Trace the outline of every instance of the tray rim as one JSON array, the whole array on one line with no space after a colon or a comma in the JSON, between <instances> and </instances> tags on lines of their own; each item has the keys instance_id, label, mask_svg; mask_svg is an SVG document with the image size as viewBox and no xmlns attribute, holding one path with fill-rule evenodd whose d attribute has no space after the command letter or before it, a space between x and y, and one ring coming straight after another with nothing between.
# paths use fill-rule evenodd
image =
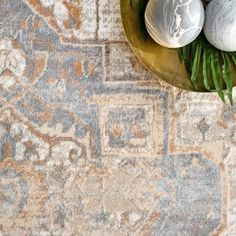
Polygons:
<instances>
[{"instance_id":1,"label":"tray rim","mask_svg":"<svg viewBox=\"0 0 236 236\"><path fill-rule=\"evenodd\" d=\"M161 79L162 75L158 75L155 71L150 68L150 66L145 63L142 58L137 51L130 42L129 37L127 33L126 26L124 20L122 4L125 4L126 1L130 1L128 0L120 0L120 15L124 32L125 33L125 37L136 58L138 58L139 62L150 72L154 75L156 80L160 80L165 82L169 85L177 88L181 90L186 91L197 93L202 93L207 94L212 93L216 93L215 91L201 90L200 89L196 90L192 85L191 88L187 88L182 86L176 85L162 78ZM175 50L177 49L173 49L171 50Z\"/></svg>"}]
</instances>

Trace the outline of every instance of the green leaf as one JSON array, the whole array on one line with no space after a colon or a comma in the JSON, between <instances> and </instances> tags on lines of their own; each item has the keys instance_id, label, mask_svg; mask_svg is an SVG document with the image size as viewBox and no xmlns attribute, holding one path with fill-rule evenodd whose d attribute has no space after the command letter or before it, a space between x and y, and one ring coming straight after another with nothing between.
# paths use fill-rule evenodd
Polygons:
<instances>
[{"instance_id":1,"label":"green leaf","mask_svg":"<svg viewBox=\"0 0 236 236\"><path fill-rule=\"evenodd\" d=\"M193 65L192 66L191 77L191 81L196 90L197 90L198 79L200 63L201 56L202 50L202 42L200 39L198 43L197 42L196 51L194 57Z\"/></svg>"},{"instance_id":2,"label":"green leaf","mask_svg":"<svg viewBox=\"0 0 236 236\"><path fill-rule=\"evenodd\" d=\"M231 104L232 106L233 104L233 98L232 94L233 86L231 73L230 66L230 62L229 57L227 53L222 51L221 53L224 63L222 67L222 72L223 78L225 82L227 89L227 95Z\"/></svg>"},{"instance_id":3,"label":"green leaf","mask_svg":"<svg viewBox=\"0 0 236 236\"><path fill-rule=\"evenodd\" d=\"M211 59L209 54L209 50L208 48L204 48L203 53L203 80L205 88L209 91L211 91L209 84L210 77L209 76L209 72Z\"/></svg>"},{"instance_id":4,"label":"green leaf","mask_svg":"<svg viewBox=\"0 0 236 236\"><path fill-rule=\"evenodd\" d=\"M214 51L214 49L211 49L211 56L210 54L211 62L211 69L212 77L214 84L215 87L218 94L223 102L225 102L224 93L222 88L222 84L220 80L221 76L221 73L219 61L218 51Z\"/></svg>"},{"instance_id":5,"label":"green leaf","mask_svg":"<svg viewBox=\"0 0 236 236\"><path fill-rule=\"evenodd\" d=\"M190 70L190 66L191 60L190 55L191 49L191 45L189 45L191 44L187 45L184 47L183 48L183 58L185 65L186 66L188 70Z\"/></svg>"},{"instance_id":6,"label":"green leaf","mask_svg":"<svg viewBox=\"0 0 236 236\"><path fill-rule=\"evenodd\" d=\"M196 51L196 47L199 42L199 38L198 38L192 42L191 45L191 51L190 55L191 54L189 59L190 61L190 65L192 69L193 64Z\"/></svg>"},{"instance_id":7,"label":"green leaf","mask_svg":"<svg viewBox=\"0 0 236 236\"><path fill-rule=\"evenodd\" d=\"M230 54L234 63L235 66L236 64L236 54L234 53L232 53Z\"/></svg>"}]
</instances>

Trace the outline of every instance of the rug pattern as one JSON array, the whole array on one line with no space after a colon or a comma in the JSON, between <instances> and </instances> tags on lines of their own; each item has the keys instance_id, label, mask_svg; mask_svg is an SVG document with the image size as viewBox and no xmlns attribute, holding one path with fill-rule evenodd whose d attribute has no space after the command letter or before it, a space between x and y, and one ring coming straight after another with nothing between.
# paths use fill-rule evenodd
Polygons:
<instances>
[{"instance_id":1,"label":"rug pattern","mask_svg":"<svg viewBox=\"0 0 236 236\"><path fill-rule=\"evenodd\" d=\"M158 80L140 64L133 54L126 41L121 23L118 0L0 0L0 235L6 236L25 235L97 235L117 236L122 235L153 235L158 236L187 235L236 235L236 161L235 157L236 143L236 108L222 104L215 94L202 94L190 93L176 89Z\"/></svg>"}]
</instances>

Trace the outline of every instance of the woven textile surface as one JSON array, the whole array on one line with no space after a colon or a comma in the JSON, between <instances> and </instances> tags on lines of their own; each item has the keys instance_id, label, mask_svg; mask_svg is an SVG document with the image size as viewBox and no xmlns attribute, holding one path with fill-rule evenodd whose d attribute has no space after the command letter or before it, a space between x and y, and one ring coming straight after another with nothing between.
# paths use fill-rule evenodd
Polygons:
<instances>
[{"instance_id":1,"label":"woven textile surface","mask_svg":"<svg viewBox=\"0 0 236 236\"><path fill-rule=\"evenodd\" d=\"M0 236L11 236L39 235L44 236L64 235L121 236L131 235L136 236L196 236L219 235L236 236L236 106L223 105L215 94L200 94L187 92L176 89L158 80L140 64L133 54L125 38L121 23L118 0L0 0Z\"/></svg>"}]
</instances>

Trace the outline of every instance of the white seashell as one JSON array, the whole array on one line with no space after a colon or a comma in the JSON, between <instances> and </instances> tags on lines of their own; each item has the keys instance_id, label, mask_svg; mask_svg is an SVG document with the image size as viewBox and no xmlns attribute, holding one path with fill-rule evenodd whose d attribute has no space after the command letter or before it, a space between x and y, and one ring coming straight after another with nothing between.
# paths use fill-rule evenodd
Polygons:
<instances>
[{"instance_id":1,"label":"white seashell","mask_svg":"<svg viewBox=\"0 0 236 236\"><path fill-rule=\"evenodd\" d=\"M204 28L204 32L206 37L211 44L217 48L224 51L236 51L236 0L213 0L207 5L206 12L206 19Z\"/></svg>"},{"instance_id":2,"label":"white seashell","mask_svg":"<svg viewBox=\"0 0 236 236\"><path fill-rule=\"evenodd\" d=\"M205 17L204 8L202 4L201 0L149 0L145 13L145 21L147 30L154 41L161 45L165 47L171 48L175 48L182 47L194 41L200 33L203 27Z\"/></svg>"}]
</instances>

